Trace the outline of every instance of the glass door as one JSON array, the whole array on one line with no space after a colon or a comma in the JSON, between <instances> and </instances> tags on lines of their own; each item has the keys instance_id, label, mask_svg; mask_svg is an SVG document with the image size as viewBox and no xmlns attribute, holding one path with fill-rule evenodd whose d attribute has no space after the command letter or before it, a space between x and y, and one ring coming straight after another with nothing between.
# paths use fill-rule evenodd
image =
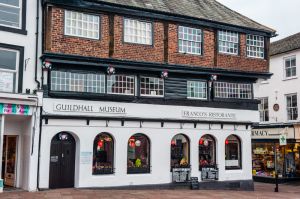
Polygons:
<instances>
[{"instance_id":1,"label":"glass door","mask_svg":"<svg viewBox=\"0 0 300 199\"><path fill-rule=\"evenodd\" d=\"M15 187L16 179L16 170L17 142L17 136L9 136L5 135L4 138L3 149L2 168L2 172L3 170L2 176L4 176L4 185L6 186Z\"/></svg>"}]
</instances>

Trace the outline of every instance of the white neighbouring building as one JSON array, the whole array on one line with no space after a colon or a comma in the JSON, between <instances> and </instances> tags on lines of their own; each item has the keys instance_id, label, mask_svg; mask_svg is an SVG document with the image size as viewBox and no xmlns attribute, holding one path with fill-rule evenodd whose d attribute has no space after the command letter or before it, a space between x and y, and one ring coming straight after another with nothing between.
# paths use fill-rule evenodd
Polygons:
<instances>
[{"instance_id":1,"label":"white neighbouring building","mask_svg":"<svg viewBox=\"0 0 300 199\"><path fill-rule=\"evenodd\" d=\"M36 70L36 64L40 62L36 55L37 9L37 1L31 0L11 0L7 1L0 1L0 133L0 158L2 161L0 165L0 170L1 174L0 181L1 192L3 189L18 188L30 191L36 191L37 187L38 143L40 120L41 92L38 91L38 83L34 79L39 79L41 72L35 78Z\"/></svg>"},{"instance_id":2,"label":"white neighbouring building","mask_svg":"<svg viewBox=\"0 0 300 199\"><path fill-rule=\"evenodd\" d=\"M300 87L299 71L300 63L300 33L297 33L281 40L271 43L270 48L270 72L274 74L268 81L262 81L255 85L254 94L260 101L259 109L260 113L260 123L256 125L252 132L253 158L253 173L256 178L262 180L275 177L275 149L277 153L277 161L279 177L285 180L300 178L300 123L298 109L299 111ZM287 140L287 145L279 148L279 136L285 133Z\"/></svg>"}]
</instances>

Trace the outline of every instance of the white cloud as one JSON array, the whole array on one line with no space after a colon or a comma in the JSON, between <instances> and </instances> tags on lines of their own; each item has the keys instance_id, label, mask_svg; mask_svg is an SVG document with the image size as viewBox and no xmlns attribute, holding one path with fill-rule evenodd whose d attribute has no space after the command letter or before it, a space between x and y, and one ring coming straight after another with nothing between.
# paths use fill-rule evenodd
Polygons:
<instances>
[{"instance_id":1,"label":"white cloud","mask_svg":"<svg viewBox=\"0 0 300 199\"><path fill-rule=\"evenodd\" d=\"M218 0L219 2L236 11L262 24L272 28L276 30L279 35L278 37L272 39L272 41L278 40L293 34L300 32L300 24L299 20L300 18L300 10L299 12L300 4L300 0Z\"/></svg>"}]
</instances>

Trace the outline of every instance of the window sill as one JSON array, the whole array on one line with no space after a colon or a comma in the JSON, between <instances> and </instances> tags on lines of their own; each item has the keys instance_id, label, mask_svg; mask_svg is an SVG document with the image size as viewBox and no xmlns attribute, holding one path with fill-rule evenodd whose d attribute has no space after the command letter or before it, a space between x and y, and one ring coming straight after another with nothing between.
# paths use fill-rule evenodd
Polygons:
<instances>
[{"instance_id":1,"label":"window sill","mask_svg":"<svg viewBox=\"0 0 300 199\"><path fill-rule=\"evenodd\" d=\"M222 52L218 52L218 55L222 55L229 56L242 57L238 54L234 54Z\"/></svg>"},{"instance_id":2,"label":"window sill","mask_svg":"<svg viewBox=\"0 0 300 199\"><path fill-rule=\"evenodd\" d=\"M0 25L0 31L4 31L14 33L23 35L27 35L27 31L24 29L13 28L9 27L3 26Z\"/></svg>"},{"instance_id":3,"label":"window sill","mask_svg":"<svg viewBox=\"0 0 300 199\"><path fill-rule=\"evenodd\" d=\"M294 77L289 77L282 80L283 81L287 81L295 79L299 79L298 78L297 76L292 76Z\"/></svg>"},{"instance_id":4,"label":"window sill","mask_svg":"<svg viewBox=\"0 0 300 199\"><path fill-rule=\"evenodd\" d=\"M189 56L193 56L202 57L200 58L204 57L203 53L199 54L190 53L184 52L179 52L179 51L177 52L181 55Z\"/></svg>"}]
</instances>

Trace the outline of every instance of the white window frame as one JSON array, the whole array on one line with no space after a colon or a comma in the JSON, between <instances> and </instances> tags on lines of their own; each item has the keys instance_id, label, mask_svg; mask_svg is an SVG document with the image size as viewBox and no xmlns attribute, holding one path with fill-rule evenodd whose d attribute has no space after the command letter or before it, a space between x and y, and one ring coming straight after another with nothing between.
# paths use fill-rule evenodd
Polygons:
<instances>
[{"instance_id":1,"label":"white window frame","mask_svg":"<svg viewBox=\"0 0 300 199\"><path fill-rule=\"evenodd\" d=\"M231 31L225 30L219 30L218 33L218 52L220 53L234 55L238 55L239 53L239 34L240 33ZM236 53L234 53L222 50L222 48L229 49L236 49ZM234 40L235 36L236 38L236 43ZM237 45L236 48L233 46ZM230 48L230 45L234 45L232 46ZM221 44L224 43L225 43L225 45Z\"/></svg>"},{"instance_id":2,"label":"white window frame","mask_svg":"<svg viewBox=\"0 0 300 199\"><path fill-rule=\"evenodd\" d=\"M208 92L207 94L208 89L207 82L203 81L198 81L188 80L187 83L187 98L190 99L205 100L207 100ZM204 83L205 85L206 86L202 88L205 88L205 96L207 96L202 98L200 97L194 97L188 96L190 95L188 94L192 92L189 92L189 87L190 83L194 83L194 86L196 86L195 84L199 85L200 83ZM196 92L198 93L199 93L201 92ZM197 91L193 91L195 92ZM199 89L200 91L200 88Z\"/></svg>"},{"instance_id":3,"label":"white window frame","mask_svg":"<svg viewBox=\"0 0 300 199\"><path fill-rule=\"evenodd\" d=\"M284 72L284 79L292 79L297 77L297 60L296 55L291 55L293 56L285 57L283 58ZM291 70L293 69L294 67L296 71L296 74L293 76L287 77L287 71L288 69ZM295 60L295 66L291 66L287 68L286 65L286 61L289 60L291 65L291 62L294 58Z\"/></svg>"},{"instance_id":4,"label":"white window frame","mask_svg":"<svg viewBox=\"0 0 300 199\"><path fill-rule=\"evenodd\" d=\"M16 76L14 78L15 81L13 81L13 87L12 91L0 91L0 92L11 93L17 93L18 89L19 79L19 71L20 55L20 51L7 48L4 48L0 47L1 50L12 51L12 52L16 52L16 66L15 70L6 69L2 69L1 66L1 61L0 64L0 72L7 73L11 73Z\"/></svg>"},{"instance_id":5,"label":"white window frame","mask_svg":"<svg viewBox=\"0 0 300 199\"><path fill-rule=\"evenodd\" d=\"M214 93L216 98L220 98L235 99L252 99L253 95L253 89L251 84L249 83L241 83L223 82L214 82ZM247 94L242 94L243 88L247 88L247 92L248 91L250 90L251 92ZM232 97L229 95L238 95L238 97ZM244 95L248 95L248 97L240 97Z\"/></svg>"},{"instance_id":6,"label":"white window frame","mask_svg":"<svg viewBox=\"0 0 300 199\"><path fill-rule=\"evenodd\" d=\"M297 121L299 119L298 102L298 97L297 93L291 93L293 94L289 94L285 95L286 105L286 111L287 121ZM296 101L297 99L296 104L298 106L294 107L289 107L288 104L288 99L286 98L291 97L293 96L296 96ZM293 120L293 119L289 119L289 110L291 109L296 109L297 113L297 118ZM291 118L294 116L292 114Z\"/></svg>"},{"instance_id":7,"label":"white window frame","mask_svg":"<svg viewBox=\"0 0 300 199\"><path fill-rule=\"evenodd\" d=\"M93 14L89 14L81 12L73 11L69 10L65 10L64 28L64 34L68 36L72 36L84 38L99 40L100 38L101 17L98 15ZM72 28L75 28L76 33L74 35L72 32ZM76 15L76 19L72 19L72 15L74 14ZM91 16L93 18L93 22L92 22L88 20ZM83 31L87 31L87 35L85 36L84 37ZM79 15L82 15L82 19L80 20L78 19ZM87 20L85 22L83 19L85 15L87 18ZM89 32L93 32L92 33L93 36L89 36ZM88 27L93 26L93 28L91 31ZM73 27L72 22L73 21L75 21L75 25ZM71 17L69 18L67 17L68 13L69 13ZM67 22L69 20L70 20L70 24L69 26ZM79 28L79 24L81 21L81 28ZM84 23L86 23L86 28L84 28ZM81 34L78 33L79 30L81 30ZM97 19L98 21L98 23L94 20ZM68 27L70 30L70 32L68 32ZM97 36L94 35L96 32ZM98 26L96 29L95 26Z\"/></svg>"},{"instance_id":8,"label":"white window frame","mask_svg":"<svg viewBox=\"0 0 300 199\"><path fill-rule=\"evenodd\" d=\"M155 97L164 97L164 80L161 78L153 77L141 76L140 79L140 96ZM152 91L156 91L154 92L159 93L159 91L161 91L161 90L160 88L159 90L160 85L162 85L162 95L159 95L155 94L157 95L146 94L142 94L141 90L142 91L141 83L142 85L142 78L155 79L157 79L158 80L158 84L154 84L158 86L158 88L158 89L153 89L151 90L150 87L148 87L149 85L145 83L146 84L148 88L145 88L150 90L150 92Z\"/></svg>"},{"instance_id":9,"label":"white window frame","mask_svg":"<svg viewBox=\"0 0 300 199\"><path fill-rule=\"evenodd\" d=\"M128 18L124 18L123 22L124 26L123 31L123 38L124 42L129 43L145 45L153 45L153 26L152 22L134 19ZM149 42L147 42L147 39L149 39ZM144 27L146 29L141 29ZM136 25L136 26L133 25L137 24ZM146 34L149 33L149 35ZM143 40L144 38L144 42Z\"/></svg>"},{"instance_id":10,"label":"white window frame","mask_svg":"<svg viewBox=\"0 0 300 199\"><path fill-rule=\"evenodd\" d=\"M257 35L247 34L246 43L247 53L247 57L255 58L264 59L265 55L265 44L264 37L259 35ZM256 56L252 55L249 55L252 53L256 53ZM254 50L250 49L253 48L254 48ZM262 52L262 57L261 55ZM253 38L250 38L251 37Z\"/></svg>"},{"instance_id":11,"label":"white window frame","mask_svg":"<svg viewBox=\"0 0 300 199\"><path fill-rule=\"evenodd\" d=\"M2 26L18 29L22 29L22 16L23 8L22 10L23 6L23 0L19 0L19 7L6 4L2 3L0 3L0 5L12 8L18 8L19 10L19 26L12 26L6 25L1 23L1 19L0 22L0 26Z\"/></svg>"},{"instance_id":12,"label":"white window frame","mask_svg":"<svg viewBox=\"0 0 300 199\"><path fill-rule=\"evenodd\" d=\"M269 109L269 98L267 97L263 97L259 99L260 101L259 108L260 118L260 122L268 122L270 121L269 112L270 114ZM268 120L265 120L266 114L268 114ZM265 106L263 105L267 104L267 109L265 109ZM261 116L262 114L262 118Z\"/></svg>"},{"instance_id":13,"label":"white window frame","mask_svg":"<svg viewBox=\"0 0 300 199\"><path fill-rule=\"evenodd\" d=\"M130 75L119 74L115 75L108 75L107 78L107 94L118 95L125 95L132 96L136 95L136 76ZM133 89L134 89L133 93L122 93L109 91L109 89L110 91L109 86L111 86L111 85L110 81L112 80L108 79L114 76L125 76L127 78L133 78L134 86L133 84Z\"/></svg>"},{"instance_id":14,"label":"white window frame","mask_svg":"<svg viewBox=\"0 0 300 199\"><path fill-rule=\"evenodd\" d=\"M178 49L180 53L184 53L196 55L202 55L202 48L203 40L202 42L203 33L201 29L188 27L186 26L178 26ZM192 52L194 48L195 51L198 49L201 51L198 53L196 52ZM183 47L186 46L187 51L185 51L184 52ZM197 32L201 34L195 35L194 32ZM196 44L199 44L199 47L196 46ZM192 37L192 39L189 39L189 37ZM185 42L188 45L184 45ZM190 34L189 32L191 31L192 33ZM182 30L182 32L179 31ZM179 36L182 35L182 37ZM196 37L195 39L193 38ZM190 47L190 52L189 50ZM181 47L180 45L181 43ZM193 45L193 49L192 47Z\"/></svg>"}]
</instances>

